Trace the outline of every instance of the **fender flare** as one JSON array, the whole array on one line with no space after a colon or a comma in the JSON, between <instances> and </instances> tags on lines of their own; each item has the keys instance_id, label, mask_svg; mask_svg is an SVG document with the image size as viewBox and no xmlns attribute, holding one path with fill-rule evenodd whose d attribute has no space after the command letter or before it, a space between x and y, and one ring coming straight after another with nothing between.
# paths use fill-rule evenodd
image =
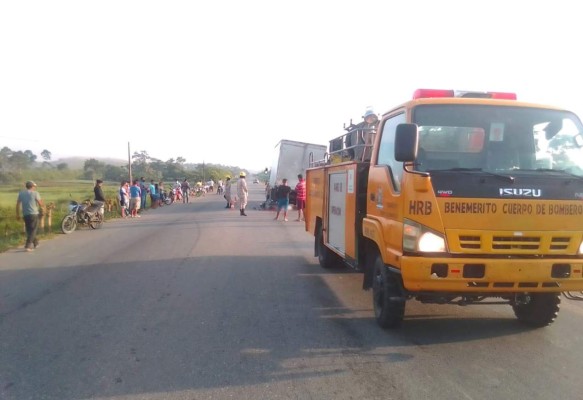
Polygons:
<instances>
[{"instance_id":1,"label":"fender flare","mask_svg":"<svg viewBox=\"0 0 583 400\"><path fill-rule=\"evenodd\" d=\"M382 250L385 245L385 243L381 225L379 221L364 217L362 224L362 236L367 239L367 259L365 265L363 281L363 289L367 290L372 287L373 269L370 261L375 257L370 257L373 252L377 252L382 258L384 253ZM372 248L376 245L376 249ZM382 262L385 262L384 258Z\"/></svg>"},{"instance_id":2,"label":"fender flare","mask_svg":"<svg viewBox=\"0 0 583 400\"><path fill-rule=\"evenodd\" d=\"M376 245L382 258L385 252L381 250L385 247L386 242L383 234L382 227L379 221L369 218L364 217L362 224L362 236L368 239ZM386 264L386 260L382 259Z\"/></svg>"}]
</instances>

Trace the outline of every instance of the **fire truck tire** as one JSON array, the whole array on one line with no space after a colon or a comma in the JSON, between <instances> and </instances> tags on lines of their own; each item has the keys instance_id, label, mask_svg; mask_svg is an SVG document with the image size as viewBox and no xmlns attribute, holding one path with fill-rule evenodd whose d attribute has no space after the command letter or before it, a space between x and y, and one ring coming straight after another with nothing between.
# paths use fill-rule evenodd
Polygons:
<instances>
[{"instance_id":1,"label":"fire truck tire","mask_svg":"<svg viewBox=\"0 0 583 400\"><path fill-rule=\"evenodd\" d=\"M329 249L324 245L323 235L323 231L320 229L316 238L318 249L318 260L321 267L325 269L329 269L340 268L342 264L340 257Z\"/></svg>"},{"instance_id":2,"label":"fire truck tire","mask_svg":"<svg viewBox=\"0 0 583 400\"><path fill-rule=\"evenodd\" d=\"M403 295L396 277L384 264L380 255L377 255L373 265L373 281L372 285L373 293L373 307L377 324L385 329L390 328L396 328L400 326L404 318L405 304L406 300Z\"/></svg>"},{"instance_id":3,"label":"fire truck tire","mask_svg":"<svg viewBox=\"0 0 583 400\"><path fill-rule=\"evenodd\" d=\"M518 304L512 306L516 316L520 322L531 327L539 328L547 326L554 322L559 313L561 298L559 293L535 293L530 295L530 301L525 304Z\"/></svg>"}]
</instances>

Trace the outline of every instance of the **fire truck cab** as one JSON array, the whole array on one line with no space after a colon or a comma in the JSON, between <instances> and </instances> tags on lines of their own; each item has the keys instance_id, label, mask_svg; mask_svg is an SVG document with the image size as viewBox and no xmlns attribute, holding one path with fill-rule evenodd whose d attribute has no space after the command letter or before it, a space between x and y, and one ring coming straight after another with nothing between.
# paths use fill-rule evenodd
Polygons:
<instances>
[{"instance_id":1,"label":"fire truck cab","mask_svg":"<svg viewBox=\"0 0 583 400\"><path fill-rule=\"evenodd\" d=\"M466 92L420 89L415 92L412 99L390 110L377 120L370 115L363 122L345 127L347 133L330 141L330 151L325 159L313 162L307 173L306 230L314 236L314 252L323 268L333 268L348 265L364 273L363 289L372 289L375 319L384 328L398 327L404 318L406 301L414 299L428 304L507 304L512 306L518 320L530 326L541 327L552 323L558 314L561 292L583 291L583 124L574 113L555 107L519 102L513 93L491 92Z\"/></svg>"}]
</instances>

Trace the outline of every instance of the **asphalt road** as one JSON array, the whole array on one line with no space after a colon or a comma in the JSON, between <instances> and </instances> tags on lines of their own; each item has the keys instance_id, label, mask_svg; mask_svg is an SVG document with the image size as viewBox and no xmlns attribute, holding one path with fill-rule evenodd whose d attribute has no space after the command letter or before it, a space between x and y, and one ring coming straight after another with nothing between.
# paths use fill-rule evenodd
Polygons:
<instances>
[{"instance_id":1,"label":"asphalt road","mask_svg":"<svg viewBox=\"0 0 583 400\"><path fill-rule=\"evenodd\" d=\"M0 399L445 399L450 400L531 399L583 399L583 304L564 299L558 320L548 328L532 330L518 325L509 306L429 306L409 301L403 327L393 331L380 330L372 317L371 294L361 290L361 275L350 271L328 272L321 269L313 255L313 241L293 215L287 223L273 221L273 212L252 209L262 201L262 186L250 184L252 191L247 217L240 217L238 211L225 209L222 197L214 195L145 212L141 219L107 221L99 231L84 229L46 241L32 254L16 249L0 255Z\"/></svg>"}]
</instances>

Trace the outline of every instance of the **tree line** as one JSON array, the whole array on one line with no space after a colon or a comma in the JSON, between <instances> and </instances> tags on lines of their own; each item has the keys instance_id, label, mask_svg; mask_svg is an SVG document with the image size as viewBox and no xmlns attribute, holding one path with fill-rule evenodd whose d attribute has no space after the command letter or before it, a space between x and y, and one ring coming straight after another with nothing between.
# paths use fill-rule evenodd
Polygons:
<instances>
[{"instance_id":1,"label":"tree line","mask_svg":"<svg viewBox=\"0 0 583 400\"><path fill-rule=\"evenodd\" d=\"M37 176L53 179L77 179L115 181L130 180L130 169L128 165L113 165L95 158L86 159L81 170L70 169L66 163L60 163L54 164L50 162L52 155L48 149L41 152L42 161L37 161L37 157L31 150L19 151L14 151L6 146L0 150L0 183L10 183L19 182L25 179L29 179L32 171ZM146 150L132 153L131 174L133 179L137 179L143 176L148 180L163 181L171 181L187 179L192 182L215 181L224 180L226 176L238 177L240 171L246 171L237 166L227 166L209 163L187 163L183 157L178 157L163 161L149 155Z\"/></svg>"}]
</instances>

